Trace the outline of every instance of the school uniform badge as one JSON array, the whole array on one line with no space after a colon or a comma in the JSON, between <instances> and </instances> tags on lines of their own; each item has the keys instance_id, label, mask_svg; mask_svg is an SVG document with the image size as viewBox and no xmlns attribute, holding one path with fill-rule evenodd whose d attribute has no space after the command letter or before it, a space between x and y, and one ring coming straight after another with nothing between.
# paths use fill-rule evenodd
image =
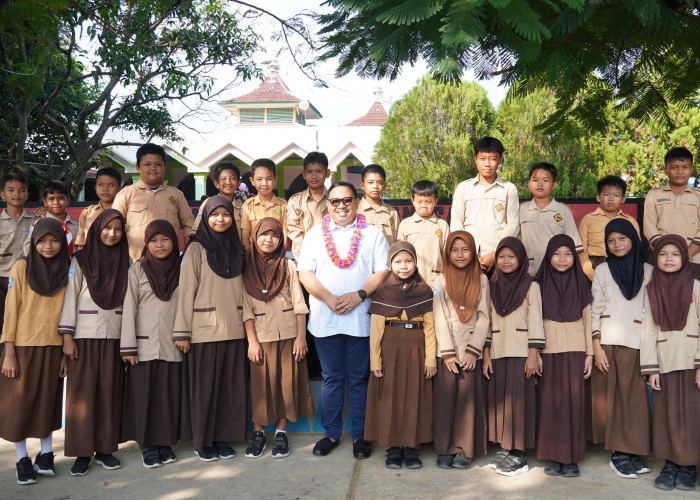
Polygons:
<instances>
[{"instance_id":1,"label":"school uniform badge","mask_svg":"<svg viewBox=\"0 0 700 500\"><path fill-rule=\"evenodd\" d=\"M440 238L443 236L443 232L439 229L434 233Z\"/></svg>"},{"instance_id":2,"label":"school uniform badge","mask_svg":"<svg viewBox=\"0 0 700 500\"><path fill-rule=\"evenodd\" d=\"M695 299L695 297L694 292L692 295L691 293L691 298L690 302L691 304L694 303Z\"/></svg>"},{"instance_id":3,"label":"school uniform badge","mask_svg":"<svg viewBox=\"0 0 700 500\"><path fill-rule=\"evenodd\" d=\"M502 203L498 203L495 207L495 210L499 212L502 211L503 211L504 208Z\"/></svg>"},{"instance_id":4,"label":"school uniform badge","mask_svg":"<svg viewBox=\"0 0 700 500\"><path fill-rule=\"evenodd\" d=\"M433 291L434 295L438 295L440 292L440 287L439 285L435 285Z\"/></svg>"},{"instance_id":5,"label":"school uniform badge","mask_svg":"<svg viewBox=\"0 0 700 500\"><path fill-rule=\"evenodd\" d=\"M563 218L560 213L558 213L553 216L553 217L556 222L560 222Z\"/></svg>"},{"instance_id":6,"label":"school uniform badge","mask_svg":"<svg viewBox=\"0 0 700 500\"><path fill-rule=\"evenodd\" d=\"M13 287L15 282L15 281L14 277L10 277L8 281L8 289Z\"/></svg>"},{"instance_id":7,"label":"school uniform badge","mask_svg":"<svg viewBox=\"0 0 700 500\"><path fill-rule=\"evenodd\" d=\"M76 273L76 268L72 267L70 267L68 273L68 278L70 279L74 277Z\"/></svg>"},{"instance_id":8,"label":"school uniform badge","mask_svg":"<svg viewBox=\"0 0 700 500\"><path fill-rule=\"evenodd\" d=\"M175 205L176 203L176 201L174 197L172 196L168 198L170 199L169 200L171 204Z\"/></svg>"},{"instance_id":9,"label":"school uniform badge","mask_svg":"<svg viewBox=\"0 0 700 500\"><path fill-rule=\"evenodd\" d=\"M280 216L281 214L281 209L278 205L277 207L275 207L273 211L275 215Z\"/></svg>"}]
</instances>

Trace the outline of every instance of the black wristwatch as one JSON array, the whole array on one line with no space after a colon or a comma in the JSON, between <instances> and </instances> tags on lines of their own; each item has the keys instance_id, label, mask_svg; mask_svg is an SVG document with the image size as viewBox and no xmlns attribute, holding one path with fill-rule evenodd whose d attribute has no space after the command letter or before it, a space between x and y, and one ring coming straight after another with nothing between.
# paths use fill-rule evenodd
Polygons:
<instances>
[{"instance_id":1,"label":"black wristwatch","mask_svg":"<svg viewBox=\"0 0 700 500\"><path fill-rule=\"evenodd\" d=\"M357 291L357 293L362 300L363 302L367 297L367 293L365 290L361 289Z\"/></svg>"}]
</instances>

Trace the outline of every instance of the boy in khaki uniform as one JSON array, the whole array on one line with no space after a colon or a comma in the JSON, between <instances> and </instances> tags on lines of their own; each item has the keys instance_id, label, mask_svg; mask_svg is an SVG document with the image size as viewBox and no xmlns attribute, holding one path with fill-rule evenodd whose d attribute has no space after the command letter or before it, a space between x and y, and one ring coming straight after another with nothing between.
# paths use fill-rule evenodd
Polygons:
<instances>
[{"instance_id":1,"label":"boy in khaki uniform","mask_svg":"<svg viewBox=\"0 0 700 500\"><path fill-rule=\"evenodd\" d=\"M442 256L446 241L450 233L450 228L446 222L436 216L433 212L438 200L437 193L437 186L433 181L423 180L412 185L412 201L415 211L413 215L401 221L398 229L397 240L407 241L415 246L418 262L418 271L429 286L433 289L439 275L443 270Z\"/></svg>"},{"instance_id":2,"label":"boy in khaki uniform","mask_svg":"<svg viewBox=\"0 0 700 500\"><path fill-rule=\"evenodd\" d=\"M146 225L153 220L164 219L171 223L176 230L182 229L185 242L188 240L194 220L191 210L182 192L176 188L167 185L167 181L163 180L165 169L165 150L160 146L150 143L146 143L137 150L137 169L141 177L136 184L124 188L116 195L112 207L122 213L126 220L126 235L128 240L130 257L135 261L140 258L145 245L144 234Z\"/></svg>"},{"instance_id":3,"label":"boy in khaki uniform","mask_svg":"<svg viewBox=\"0 0 700 500\"><path fill-rule=\"evenodd\" d=\"M239 237L241 237L241 221L243 201L235 196L238 189L241 183L240 169L235 164L228 162L224 162L215 165L210 174L210 176L215 186L219 191L219 195L225 196L232 202L234 209L233 215ZM201 217L208 200L207 197L200 206L199 210L192 227L192 233L196 232L197 228L201 221Z\"/></svg>"},{"instance_id":4,"label":"boy in khaki uniform","mask_svg":"<svg viewBox=\"0 0 700 500\"><path fill-rule=\"evenodd\" d=\"M258 192L256 196L245 201L242 207L241 220L241 240L245 248L249 247L255 226L265 217L271 217L279 220L286 233L287 221L287 201L274 195L273 190L277 182L276 165L272 160L264 158L255 160L251 166L251 182Z\"/></svg>"},{"instance_id":5,"label":"boy in khaki uniform","mask_svg":"<svg viewBox=\"0 0 700 500\"><path fill-rule=\"evenodd\" d=\"M586 260L585 255L581 255L583 248L572 212L566 205L558 202L550 195L557 186L557 168L550 163L543 162L532 165L529 170L530 181L529 179L528 186L534 198L520 205L520 237L525 247L529 260L528 274L534 276L539 268L545 253L547 244L550 238L557 234L566 234L573 239L583 265Z\"/></svg>"},{"instance_id":6,"label":"boy in khaki uniform","mask_svg":"<svg viewBox=\"0 0 700 500\"><path fill-rule=\"evenodd\" d=\"M327 199L328 193L324 186L325 180L329 177L328 162L327 156L323 153L314 151L310 153L304 158L302 175L308 186L306 190L292 196L289 200L287 207L287 236L291 241L294 259L298 260L304 235L315 225L320 223L323 217L328 214Z\"/></svg>"},{"instance_id":7,"label":"boy in khaki uniform","mask_svg":"<svg viewBox=\"0 0 700 500\"><path fill-rule=\"evenodd\" d=\"M687 239L689 257L695 273L696 279L700 279L700 190L689 187L688 182L694 170L692 153L688 149L681 147L676 147L668 151L664 159L664 172L668 175L669 184L663 187L652 189L645 198L643 230L645 236L653 249L657 238L663 235L670 234L678 234Z\"/></svg>"},{"instance_id":8,"label":"boy in khaki uniform","mask_svg":"<svg viewBox=\"0 0 700 500\"><path fill-rule=\"evenodd\" d=\"M620 208L624 202L627 185L623 179L617 176L609 175L597 181L597 194L596 199L600 204L599 208L583 217L579 226L579 232L584 251L589 256L590 266L583 265L584 272L592 279L593 271L598 265L605 261L607 255L605 237L605 226L612 220L616 218L623 218L629 221L639 234L639 226L633 217L623 212Z\"/></svg>"},{"instance_id":9,"label":"boy in khaki uniform","mask_svg":"<svg viewBox=\"0 0 700 500\"><path fill-rule=\"evenodd\" d=\"M75 242L76 250L81 249L85 244L87 233L92 223L99 215L103 211L111 207L116 195L121 188L121 174L115 169L111 167L105 167L97 170L95 190L100 201L96 204L85 208L81 213L79 220L79 228Z\"/></svg>"},{"instance_id":10,"label":"boy in khaki uniform","mask_svg":"<svg viewBox=\"0 0 700 500\"><path fill-rule=\"evenodd\" d=\"M373 225L380 229L386 238L389 245L393 244L396 240L400 220L396 209L380 199L386 188L386 174L384 169L380 165L372 164L364 167L361 174L362 178L360 186L364 191L365 195L359 203L357 212L365 216L368 223Z\"/></svg>"},{"instance_id":11,"label":"boy in khaki uniform","mask_svg":"<svg viewBox=\"0 0 700 500\"><path fill-rule=\"evenodd\" d=\"M74 244L79 227L77 223L71 219L67 211L67 207L69 203L69 189L67 185L58 181L47 181L42 188L42 198L45 210L40 217L48 217L58 219L64 229L68 245L69 255L75 251ZM23 245L24 254L28 256L31 246L31 235L36 224L39 218L36 218L32 224Z\"/></svg>"}]
</instances>

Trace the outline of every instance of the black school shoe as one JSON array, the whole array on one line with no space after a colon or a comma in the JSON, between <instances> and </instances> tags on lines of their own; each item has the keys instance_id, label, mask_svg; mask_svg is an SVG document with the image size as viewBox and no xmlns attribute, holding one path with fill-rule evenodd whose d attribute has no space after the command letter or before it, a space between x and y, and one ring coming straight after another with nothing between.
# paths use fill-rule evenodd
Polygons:
<instances>
[{"instance_id":1,"label":"black school shoe","mask_svg":"<svg viewBox=\"0 0 700 500\"><path fill-rule=\"evenodd\" d=\"M163 465L175 462L177 458L173 451L171 447L167 446L158 446L158 451L161 462Z\"/></svg>"},{"instance_id":2,"label":"black school shoe","mask_svg":"<svg viewBox=\"0 0 700 500\"><path fill-rule=\"evenodd\" d=\"M472 463L471 459L467 457L464 452L460 452L453 456L452 465L453 468L462 469L467 469L471 467Z\"/></svg>"},{"instance_id":3,"label":"black school shoe","mask_svg":"<svg viewBox=\"0 0 700 500\"><path fill-rule=\"evenodd\" d=\"M326 456L335 448L339 445L339 440L333 441L328 437L324 437L316 443L313 449L313 455L318 456Z\"/></svg>"},{"instance_id":4,"label":"black school shoe","mask_svg":"<svg viewBox=\"0 0 700 500\"><path fill-rule=\"evenodd\" d=\"M666 459L664 466L659 475L655 480L654 484L657 488L668 491L672 490L675 486L676 481L679 471L679 467L674 463Z\"/></svg>"},{"instance_id":5,"label":"black school shoe","mask_svg":"<svg viewBox=\"0 0 700 500\"><path fill-rule=\"evenodd\" d=\"M273 443L272 458L283 458L288 457L290 452L289 447L287 433L285 432L279 432L274 435L273 439Z\"/></svg>"},{"instance_id":6,"label":"black school shoe","mask_svg":"<svg viewBox=\"0 0 700 500\"><path fill-rule=\"evenodd\" d=\"M207 462L219 460L219 457L214 447L205 447L200 451L194 451L194 454L201 460Z\"/></svg>"},{"instance_id":7,"label":"black school shoe","mask_svg":"<svg viewBox=\"0 0 700 500\"><path fill-rule=\"evenodd\" d=\"M371 443L361 438L353 441L353 454L356 459L365 459L370 457L371 453Z\"/></svg>"},{"instance_id":8,"label":"black school shoe","mask_svg":"<svg viewBox=\"0 0 700 500\"><path fill-rule=\"evenodd\" d=\"M386 453L387 457L386 458L385 467L392 469L400 469L402 466L402 452L401 447L396 446L387 448Z\"/></svg>"},{"instance_id":9,"label":"black school shoe","mask_svg":"<svg viewBox=\"0 0 700 500\"><path fill-rule=\"evenodd\" d=\"M17 484L22 485L26 485L33 484L37 482L37 475L32 465L31 459L27 456L25 456L16 463L16 472Z\"/></svg>"},{"instance_id":10,"label":"black school shoe","mask_svg":"<svg viewBox=\"0 0 700 500\"><path fill-rule=\"evenodd\" d=\"M263 431L254 431L247 447L245 451L245 457L248 458L256 459L261 457L266 448L266 439Z\"/></svg>"},{"instance_id":11,"label":"black school shoe","mask_svg":"<svg viewBox=\"0 0 700 500\"><path fill-rule=\"evenodd\" d=\"M635 468L630 459L629 455L619 452L612 452L609 464L610 468L614 471L617 476L624 478L637 478L636 468Z\"/></svg>"},{"instance_id":12,"label":"black school shoe","mask_svg":"<svg viewBox=\"0 0 700 500\"><path fill-rule=\"evenodd\" d=\"M502 475L511 477L516 476L529 471L526 453L522 452L515 452L509 454L504 460L500 462L496 468L496 472Z\"/></svg>"},{"instance_id":13,"label":"black school shoe","mask_svg":"<svg viewBox=\"0 0 700 500\"><path fill-rule=\"evenodd\" d=\"M94 461L99 464L105 469L110 470L118 469L122 466L119 460L111 454L104 454L99 452L94 455Z\"/></svg>"},{"instance_id":14,"label":"black school shoe","mask_svg":"<svg viewBox=\"0 0 700 500\"><path fill-rule=\"evenodd\" d=\"M87 474L91 463L92 457L77 457L74 462L69 473L74 476L83 476Z\"/></svg>"},{"instance_id":15,"label":"black school shoe","mask_svg":"<svg viewBox=\"0 0 700 500\"><path fill-rule=\"evenodd\" d=\"M405 465L407 469L413 469L422 468L423 464L419 457L419 452L415 448L409 447L403 447L402 454Z\"/></svg>"},{"instance_id":16,"label":"black school shoe","mask_svg":"<svg viewBox=\"0 0 700 500\"><path fill-rule=\"evenodd\" d=\"M449 454L445 454L447 455L438 455L437 458L436 464L438 468L442 468L447 469L452 468L452 465L453 459L455 455Z\"/></svg>"},{"instance_id":17,"label":"black school shoe","mask_svg":"<svg viewBox=\"0 0 700 500\"><path fill-rule=\"evenodd\" d=\"M54 455L52 452L47 452L49 453L38 454L33 467L36 473L42 475L42 476L53 477L55 476Z\"/></svg>"},{"instance_id":18,"label":"black school shoe","mask_svg":"<svg viewBox=\"0 0 700 500\"><path fill-rule=\"evenodd\" d=\"M230 459L236 456L235 450L225 441L214 441L213 445L219 457L225 459Z\"/></svg>"},{"instance_id":19,"label":"black school shoe","mask_svg":"<svg viewBox=\"0 0 700 500\"><path fill-rule=\"evenodd\" d=\"M161 461L159 451L157 447L148 447L142 449L142 463L145 468L154 468L163 466Z\"/></svg>"},{"instance_id":20,"label":"black school shoe","mask_svg":"<svg viewBox=\"0 0 700 500\"><path fill-rule=\"evenodd\" d=\"M562 464L561 471L561 475L568 478L575 477L579 477L579 471L578 467L576 463L569 464Z\"/></svg>"},{"instance_id":21,"label":"black school shoe","mask_svg":"<svg viewBox=\"0 0 700 500\"><path fill-rule=\"evenodd\" d=\"M554 476L562 474L562 468L563 464L556 461L551 460L547 460L545 466L544 470L545 474Z\"/></svg>"},{"instance_id":22,"label":"black school shoe","mask_svg":"<svg viewBox=\"0 0 700 500\"><path fill-rule=\"evenodd\" d=\"M636 473L639 474L650 473L650 468L646 463L639 455L635 454L628 454L630 461L635 469Z\"/></svg>"},{"instance_id":23,"label":"black school shoe","mask_svg":"<svg viewBox=\"0 0 700 500\"><path fill-rule=\"evenodd\" d=\"M495 469L507 458L509 454L509 450L501 449L501 450L497 452L492 461L489 465L490 468Z\"/></svg>"},{"instance_id":24,"label":"black school shoe","mask_svg":"<svg viewBox=\"0 0 700 500\"><path fill-rule=\"evenodd\" d=\"M691 491L695 489L695 485L697 480L696 473L696 466L679 466L677 476L675 480L675 488L681 490L687 491Z\"/></svg>"}]
</instances>

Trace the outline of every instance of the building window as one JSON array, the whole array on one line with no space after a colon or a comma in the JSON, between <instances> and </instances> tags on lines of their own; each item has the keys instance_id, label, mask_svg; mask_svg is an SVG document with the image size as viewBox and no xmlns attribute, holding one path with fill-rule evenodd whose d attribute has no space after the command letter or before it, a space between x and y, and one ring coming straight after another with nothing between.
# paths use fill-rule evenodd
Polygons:
<instances>
[{"instance_id":1,"label":"building window","mask_svg":"<svg viewBox=\"0 0 700 500\"><path fill-rule=\"evenodd\" d=\"M266 111L263 109L246 109L244 108L240 110L240 123L264 123L265 119L264 112Z\"/></svg>"}]
</instances>

